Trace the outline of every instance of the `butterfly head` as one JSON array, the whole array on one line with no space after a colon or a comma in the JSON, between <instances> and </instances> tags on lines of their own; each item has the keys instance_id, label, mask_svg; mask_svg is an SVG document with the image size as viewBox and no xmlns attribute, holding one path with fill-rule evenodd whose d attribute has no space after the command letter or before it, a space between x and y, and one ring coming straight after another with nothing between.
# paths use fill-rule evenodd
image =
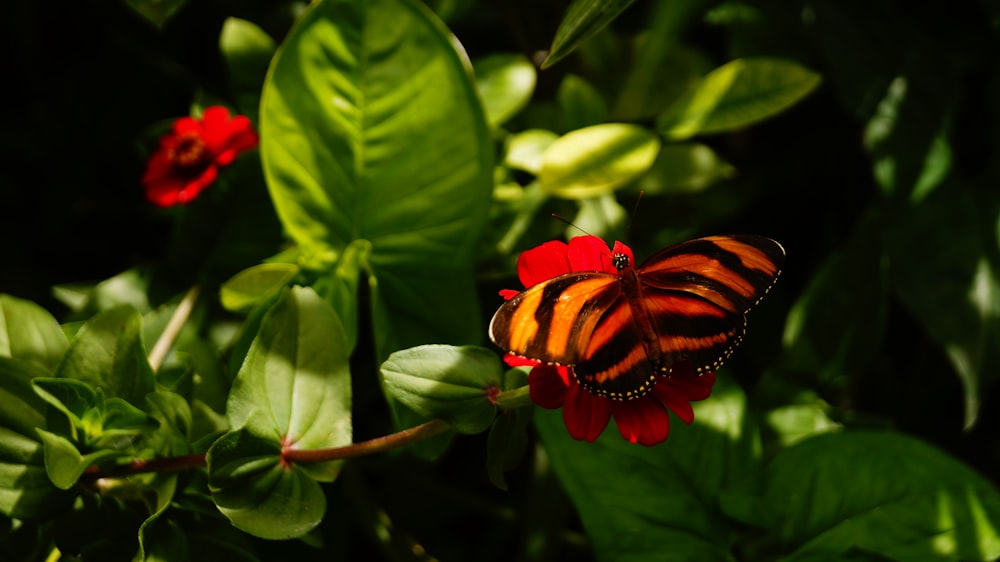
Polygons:
<instances>
[{"instance_id":1,"label":"butterfly head","mask_svg":"<svg viewBox=\"0 0 1000 562\"><path fill-rule=\"evenodd\" d=\"M630 267L631 265L631 261L628 255L622 252L615 252L612 257L612 263L617 270L621 271Z\"/></svg>"}]
</instances>

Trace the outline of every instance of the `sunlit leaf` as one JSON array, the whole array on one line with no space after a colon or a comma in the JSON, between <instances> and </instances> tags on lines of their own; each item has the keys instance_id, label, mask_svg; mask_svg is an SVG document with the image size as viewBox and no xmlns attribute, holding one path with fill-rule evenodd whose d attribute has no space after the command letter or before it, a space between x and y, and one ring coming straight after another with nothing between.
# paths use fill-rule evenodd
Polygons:
<instances>
[{"instance_id":1,"label":"sunlit leaf","mask_svg":"<svg viewBox=\"0 0 1000 562\"><path fill-rule=\"evenodd\" d=\"M678 140L701 134L709 134L742 128L775 115L794 105L819 85L821 79L818 74L794 62L760 57L734 60L714 70L657 118L657 127L665 137Z\"/></svg>"},{"instance_id":2,"label":"sunlit leaf","mask_svg":"<svg viewBox=\"0 0 1000 562\"><path fill-rule=\"evenodd\" d=\"M9 357L34 362L52 371L57 367L69 345L65 335L56 320L43 308L31 302L0 293L0 357Z\"/></svg>"},{"instance_id":3,"label":"sunlit leaf","mask_svg":"<svg viewBox=\"0 0 1000 562\"><path fill-rule=\"evenodd\" d=\"M482 99L490 125L494 127L504 123L524 107L530 99L534 91L536 80L536 72L534 66L523 55L509 54L495 54L475 62L476 85Z\"/></svg>"},{"instance_id":4,"label":"sunlit leaf","mask_svg":"<svg viewBox=\"0 0 1000 562\"><path fill-rule=\"evenodd\" d=\"M610 192L634 180L649 169L655 160L660 146L658 137L642 127L626 124L601 124L567 133L550 145L543 154L539 180L543 190L559 197L577 199L593 197Z\"/></svg>"},{"instance_id":5,"label":"sunlit leaf","mask_svg":"<svg viewBox=\"0 0 1000 562\"><path fill-rule=\"evenodd\" d=\"M262 304L276 296L299 272L299 267L293 264L275 263L265 263L246 269L238 274L222 285L220 296L223 306L232 311L240 311L245 312L254 307Z\"/></svg>"}]
</instances>

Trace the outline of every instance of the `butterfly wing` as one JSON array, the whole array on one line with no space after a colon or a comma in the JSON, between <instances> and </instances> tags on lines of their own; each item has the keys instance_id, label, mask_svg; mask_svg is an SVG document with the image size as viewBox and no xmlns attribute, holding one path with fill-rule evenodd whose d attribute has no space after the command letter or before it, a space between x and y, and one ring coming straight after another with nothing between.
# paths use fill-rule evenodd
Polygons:
<instances>
[{"instance_id":1,"label":"butterfly wing","mask_svg":"<svg viewBox=\"0 0 1000 562\"><path fill-rule=\"evenodd\" d=\"M559 276L533 286L508 300L497 310L490 324L490 337L495 344L510 353L544 362L566 365L575 365L583 358L592 334L603 313L622 297L617 275L601 272L574 272Z\"/></svg>"},{"instance_id":2,"label":"butterfly wing","mask_svg":"<svg viewBox=\"0 0 1000 562\"><path fill-rule=\"evenodd\" d=\"M642 302L658 342L651 359L663 370L680 361L689 360L698 373L718 368L737 346L745 332L745 315L766 293L777 279L785 254L780 244L767 238L749 235L706 237L671 246L651 256L637 270L641 286Z\"/></svg>"},{"instance_id":3,"label":"butterfly wing","mask_svg":"<svg viewBox=\"0 0 1000 562\"><path fill-rule=\"evenodd\" d=\"M655 382L656 369L647 352L648 346L644 344L643 329L634 316L634 308L623 293L600 317L596 324L582 357L574 366L574 373L579 384L592 393L616 400L627 400L637 398L651 390Z\"/></svg>"}]
</instances>

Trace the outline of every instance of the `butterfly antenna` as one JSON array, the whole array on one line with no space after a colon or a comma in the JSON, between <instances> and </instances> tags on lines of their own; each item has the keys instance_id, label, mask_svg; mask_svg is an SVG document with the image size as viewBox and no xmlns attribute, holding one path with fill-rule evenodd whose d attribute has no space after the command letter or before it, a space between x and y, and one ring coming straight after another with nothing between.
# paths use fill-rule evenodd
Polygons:
<instances>
[{"instance_id":1,"label":"butterfly antenna","mask_svg":"<svg viewBox=\"0 0 1000 562\"><path fill-rule=\"evenodd\" d=\"M635 219L641 201L644 193L643 191L639 191L638 196L633 207L632 212L629 218L628 222L625 227L625 233L631 233L631 227Z\"/></svg>"},{"instance_id":2,"label":"butterfly antenna","mask_svg":"<svg viewBox=\"0 0 1000 562\"><path fill-rule=\"evenodd\" d=\"M551 217L558 220L579 231L586 235L594 236L591 233L580 227L574 223L558 214L552 212Z\"/></svg>"}]
</instances>

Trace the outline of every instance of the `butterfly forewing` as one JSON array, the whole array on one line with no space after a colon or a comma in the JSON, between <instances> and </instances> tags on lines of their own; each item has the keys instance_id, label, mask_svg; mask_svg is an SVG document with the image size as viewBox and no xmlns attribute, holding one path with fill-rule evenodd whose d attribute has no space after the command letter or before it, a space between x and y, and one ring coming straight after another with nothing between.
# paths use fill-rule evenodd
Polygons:
<instances>
[{"instance_id":1,"label":"butterfly forewing","mask_svg":"<svg viewBox=\"0 0 1000 562\"><path fill-rule=\"evenodd\" d=\"M621 295L617 275L599 272L577 272L563 275L538 284L522 292L503 304L493 317L490 327L490 337L500 347L514 354L544 362L572 365L580 361L595 328L602 314Z\"/></svg>"},{"instance_id":2,"label":"butterfly forewing","mask_svg":"<svg viewBox=\"0 0 1000 562\"><path fill-rule=\"evenodd\" d=\"M734 236L714 236L684 242L660 251L645 261L638 269L642 284L656 288L678 290L697 295L729 311L744 313L760 300L777 278L784 259L784 251L778 243L767 238L749 235Z\"/></svg>"}]
</instances>

